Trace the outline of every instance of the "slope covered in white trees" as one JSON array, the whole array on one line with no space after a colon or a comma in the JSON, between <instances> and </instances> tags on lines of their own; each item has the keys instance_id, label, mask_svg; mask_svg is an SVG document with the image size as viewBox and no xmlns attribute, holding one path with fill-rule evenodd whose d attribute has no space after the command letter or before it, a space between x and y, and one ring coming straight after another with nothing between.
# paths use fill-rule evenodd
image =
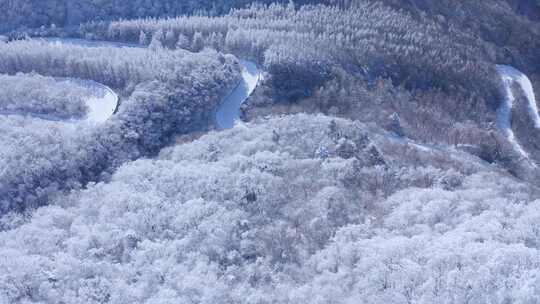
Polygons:
<instances>
[{"instance_id":1,"label":"slope covered in white trees","mask_svg":"<svg viewBox=\"0 0 540 304\"><path fill-rule=\"evenodd\" d=\"M0 233L0 254L7 258L0 260L0 294L9 302L159 303L163 301L209 303L347 303L361 299L369 303L404 303L467 302L480 303L527 302L538 297L539 237L536 227L540 208L539 191L463 152L445 149L428 151L388 139L388 133L360 123L321 116L297 115L237 126L230 130L208 134L193 142L164 149L156 159L140 160L123 166L108 181L54 200L52 205L38 209L28 221L15 216L3 221L11 230Z\"/></svg>"},{"instance_id":2,"label":"slope covered in white trees","mask_svg":"<svg viewBox=\"0 0 540 304\"><path fill-rule=\"evenodd\" d=\"M40 123L30 120L18 120L15 125L11 117L1 117L5 130L0 136L7 144L2 150L0 178L0 215L12 211L20 211L46 204L56 192L79 188L90 182L104 178L124 162L156 153L164 146L172 142L175 135L206 128L213 122L213 114L222 97L238 83L239 67L236 59L210 50L196 54L179 50L106 47L88 47L31 40L0 44L0 72L10 74L34 72L53 77L70 77L103 83L121 94L123 98L116 115L94 128L74 127L59 132L57 127L51 128L38 127Z\"/></svg>"},{"instance_id":3,"label":"slope covered in white trees","mask_svg":"<svg viewBox=\"0 0 540 304\"><path fill-rule=\"evenodd\" d=\"M217 1L125 0L0 0L0 129L0 304L143 303L374 303L422 304L441 303L537 303L540 298L540 173L540 119L535 93L539 88L540 21L523 9L539 6L529 0L438 0L318 0L280 1L221 0ZM81 97L97 93L85 84L99 84L102 99L117 97L117 110ZM2 109L63 118L55 121L28 115L1 115ZM95 116L99 123L64 123L69 120L79 120Z\"/></svg>"},{"instance_id":4,"label":"slope covered in white trees","mask_svg":"<svg viewBox=\"0 0 540 304\"><path fill-rule=\"evenodd\" d=\"M188 14L207 14L216 15L228 12L232 8L245 6L253 1L247 0L187 0L183 1L171 0L50 0L46 1L34 0L0 0L0 9L5 13L0 21L0 31L13 30L18 28L61 27L75 26L82 22L97 20L112 20L145 17L149 16L158 17L169 17ZM312 0L299 0L295 2L301 4L323 2L333 2L333 0L316 1ZM287 0L260 0L259 3L270 3L274 2L287 3Z\"/></svg>"},{"instance_id":5,"label":"slope covered in white trees","mask_svg":"<svg viewBox=\"0 0 540 304\"><path fill-rule=\"evenodd\" d=\"M360 1L348 6L332 6L320 5L296 7L292 5L252 5L248 8L235 10L223 16L183 16L167 19L143 19L83 24L79 30L81 36L124 42L159 41L166 48L187 48L195 52L209 46L258 63L269 77L265 78L262 88L250 104L280 107L301 102L307 109L352 118L365 117L384 126L388 117L395 113L400 115L405 132L426 141L439 141L451 144L484 144L496 146L484 123L497 121L496 110L503 97L493 60L497 52L493 45L477 40L467 32L460 32L431 20L418 20L413 16L370 1ZM457 122L471 135L465 136L446 131ZM251 116L247 105L247 117ZM489 156L490 161L497 156Z\"/></svg>"},{"instance_id":6,"label":"slope covered in white trees","mask_svg":"<svg viewBox=\"0 0 540 304\"><path fill-rule=\"evenodd\" d=\"M0 75L0 112L3 115L13 114L14 115L30 115L47 118L54 120L83 118L88 111L85 101L85 97L90 97L91 93L84 87L76 84L58 80L54 78L37 75L27 74L19 74L14 76Z\"/></svg>"}]
</instances>

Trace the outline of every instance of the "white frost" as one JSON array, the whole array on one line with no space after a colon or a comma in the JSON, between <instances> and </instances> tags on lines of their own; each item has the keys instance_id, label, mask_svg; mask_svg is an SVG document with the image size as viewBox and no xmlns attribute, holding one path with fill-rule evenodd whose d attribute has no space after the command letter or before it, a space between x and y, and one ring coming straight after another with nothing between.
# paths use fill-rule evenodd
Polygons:
<instances>
[{"instance_id":1,"label":"white frost","mask_svg":"<svg viewBox=\"0 0 540 304\"><path fill-rule=\"evenodd\" d=\"M230 94L225 97L218 109L216 115L216 121L219 128L224 129L232 128L239 117L241 104L251 95L260 79L260 73L255 63L244 60L240 60L241 68L241 81L233 90Z\"/></svg>"}]
</instances>

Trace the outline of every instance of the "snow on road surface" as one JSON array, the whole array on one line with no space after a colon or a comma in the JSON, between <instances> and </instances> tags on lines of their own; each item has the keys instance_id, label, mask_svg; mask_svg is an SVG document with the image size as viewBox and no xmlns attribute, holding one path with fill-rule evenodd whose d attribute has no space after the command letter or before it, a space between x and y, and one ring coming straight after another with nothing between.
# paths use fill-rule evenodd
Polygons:
<instances>
[{"instance_id":1,"label":"snow on road surface","mask_svg":"<svg viewBox=\"0 0 540 304\"><path fill-rule=\"evenodd\" d=\"M218 109L216 115L216 122L219 129L225 129L232 128L239 117L240 112L240 108L243 102L247 100L256 87L260 79L260 73L255 63L244 60L240 60L241 70L241 81L233 90L230 94L225 97Z\"/></svg>"},{"instance_id":2,"label":"snow on road surface","mask_svg":"<svg viewBox=\"0 0 540 304\"><path fill-rule=\"evenodd\" d=\"M56 78L57 81L64 82L73 83L73 85L85 87L93 93L84 100L87 107L87 114L81 119L62 119L52 115L46 114L26 113L22 113L11 111L0 111L0 115L11 116L25 116L52 121L70 123L85 123L98 124L104 122L112 115L116 109L119 99L118 95L113 90L106 86L95 81L70 78Z\"/></svg>"},{"instance_id":3,"label":"snow on road surface","mask_svg":"<svg viewBox=\"0 0 540 304\"><path fill-rule=\"evenodd\" d=\"M516 100L512 88L513 84L517 84L520 86L524 93L528 103L528 111L534 124L534 128L540 129L540 116L539 116L533 87L529 78L524 74L518 70L510 66L504 65L497 65L496 67L501 77L504 86L505 94L505 99L498 110L498 125L499 127L518 153L527 159L530 157L518 142L512 129L511 128L511 121L512 109Z\"/></svg>"},{"instance_id":4,"label":"snow on road surface","mask_svg":"<svg viewBox=\"0 0 540 304\"><path fill-rule=\"evenodd\" d=\"M84 122L95 123L99 124L104 122L113 115L117 107L119 99L118 95L111 89L109 87L97 82L89 80L85 80L70 78L65 78L64 81L74 83L77 85L82 86L92 91L92 95L88 97L85 101L88 111L84 119L80 120Z\"/></svg>"},{"instance_id":5,"label":"snow on road surface","mask_svg":"<svg viewBox=\"0 0 540 304\"><path fill-rule=\"evenodd\" d=\"M505 87L507 91L511 89L511 84L516 83L520 86L524 93L528 103L528 111L530 116L534 123L534 128L540 129L540 114L539 116L534 89L532 83L528 77L524 74L518 70L510 66L504 65L497 65L497 69L499 72L505 84ZM511 93L510 96L514 99L513 95Z\"/></svg>"}]
</instances>

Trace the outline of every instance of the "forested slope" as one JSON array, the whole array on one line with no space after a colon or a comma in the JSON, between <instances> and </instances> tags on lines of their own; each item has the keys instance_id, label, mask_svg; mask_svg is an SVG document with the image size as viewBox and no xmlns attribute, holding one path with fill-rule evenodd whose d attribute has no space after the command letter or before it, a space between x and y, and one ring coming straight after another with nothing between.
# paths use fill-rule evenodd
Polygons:
<instances>
[{"instance_id":1,"label":"forested slope","mask_svg":"<svg viewBox=\"0 0 540 304\"><path fill-rule=\"evenodd\" d=\"M536 227L540 208L539 191L464 153L445 147L433 148L394 139L382 130L359 123L322 116L298 115L262 121L207 135L194 142L165 149L156 159L135 161L120 168L107 183L101 183L54 200L52 206L41 208L26 222L16 216L3 221L12 230L0 233L0 266L0 293L7 302L128 303L192 302L199 303L347 303L361 299L368 303L483 303L526 302L538 297L539 237Z\"/></svg>"},{"instance_id":2,"label":"forested slope","mask_svg":"<svg viewBox=\"0 0 540 304\"><path fill-rule=\"evenodd\" d=\"M92 128L76 127L67 129L50 123L0 115L0 137L5 144L0 159L0 213L24 210L46 204L56 192L80 187L92 181L98 181L124 162L157 153L162 147L170 143L176 135L206 128L212 123L214 111L221 99L238 82L239 66L235 58L210 51L195 54L185 51L155 50L107 47L93 48L53 44L40 41L0 42L0 72L8 74L34 71L46 76L83 78L106 84L122 93L124 97L117 114L103 124Z\"/></svg>"},{"instance_id":3,"label":"forested slope","mask_svg":"<svg viewBox=\"0 0 540 304\"><path fill-rule=\"evenodd\" d=\"M49 115L60 119L65 118L81 118L87 113L88 109L84 101L84 97L92 94L89 89L82 86L75 86L71 83L63 81L59 81L51 77L47 77L31 74L18 74L13 76L0 75L0 113L21 113L43 115Z\"/></svg>"},{"instance_id":4,"label":"forested slope","mask_svg":"<svg viewBox=\"0 0 540 304\"><path fill-rule=\"evenodd\" d=\"M539 1L521 0L499 0L477 1L453 1L449 0L435 1L413 0L409 1L381 0L385 3L397 8L409 11L419 19L428 19L435 20L446 26L455 26L462 31L468 31L482 39L505 49L498 59L501 62L505 62L513 65L524 71L531 73L540 73L540 60L538 54L540 50L540 18L540 5Z\"/></svg>"},{"instance_id":5,"label":"forested slope","mask_svg":"<svg viewBox=\"0 0 540 304\"><path fill-rule=\"evenodd\" d=\"M535 104L540 82L538 2L523 0L451 1L395 0L263 1L82 0L22 1L0 0L0 35L0 81L0 163L0 304L37 303L311 303L480 303L537 303L540 295L540 117ZM95 81L113 89L120 96L118 110L102 123L74 124L35 117L31 113L52 113L61 117L82 115L81 100L69 96L79 89L57 86L57 79ZM243 60L255 61L257 75L242 107L242 120L226 131L215 127L216 112L233 90L241 86ZM61 42L65 37L82 39L79 46ZM2 113L2 108L28 115Z\"/></svg>"},{"instance_id":6,"label":"forested slope","mask_svg":"<svg viewBox=\"0 0 540 304\"><path fill-rule=\"evenodd\" d=\"M335 6L311 5L296 8L292 5L253 5L248 8L234 10L223 16L186 16L167 19L145 19L91 23L81 26L79 35L89 38L123 41L147 44L158 43L168 48L181 48L196 51L209 47L254 59L262 65L268 74L258 93L245 108L247 118L270 114L288 107L371 121L386 126L399 125L400 132L412 138L463 146L474 146L475 153L488 161L502 164L522 178L536 176L521 159L511 152L507 141L491 127L496 124L498 110L505 98L500 76L495 69L496 63L514 63L509 54L527 63L526 71L534 71L536 57L525 56L536 48L511 42L498 44L474 30L463 29L463 19L442 19L413 10L398 10L375 1L358 1L351 3L342 2ZM507 14L497 26L505 28L514 28L521 24L524 34L533 33L538 25L517 14L507 5L500 5L488 10L481 18L497 18L497 12ZM540 140L538 133L519 131L520 141L528 142ZM530 123L527 116L515 115L517 123L526 125ZM529 145L535 161L539 161L538 145ZM479 11L481 7L463 4L465 10ZM531 73L534 86L537 74Z\"/></svg>"},{"instance_id":7,"label":"forested slope","mask_svg":"<svg viewBox=\"0 0 540 304\"><path fill-rule=\"evenodd\" d=\"M215 15L226 13L232 8L242 7L251 3L251 0L188 0L184 1L170 0L49 0L45 1L37 0L0 0L0 8L4 15L0 22L0 31L13 30L23 27L34 28L43 26L48 27L54 24L59 27L70 26L75 26L82 22L97 20L108 20L147 17L168 17L180 15L198 13ZM287 0L263 0L259 3L269 3L276 2L287 3ZM296 4L314 3L322 1L306 0L299 0Z\"/></svg>"}]
</instances>

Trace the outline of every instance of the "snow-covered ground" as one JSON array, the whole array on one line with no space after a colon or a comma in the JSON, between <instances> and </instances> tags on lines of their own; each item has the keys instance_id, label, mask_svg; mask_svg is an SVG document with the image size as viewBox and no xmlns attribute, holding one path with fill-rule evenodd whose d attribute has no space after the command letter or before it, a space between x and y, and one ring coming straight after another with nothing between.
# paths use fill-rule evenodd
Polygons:
<instances>
[{"instance_id":1,"label":"snow-covered ground","mask_svg":"<svg viewBox=\"0 0 540 304\"><path fill-rule=\"evenodd\" d=\"M230 94L226 96L220 105L216 114L216 123L220 129L225 129L232 128L235 122L239 117L241 104L252 94L260 79L260 72L255 63L244 60L240 60L241 68L241 81L233 90Z\"/></svg>"},{"instance_id":2,"label":"snow-covered ground","mask_svg":"<svg viewBox=\"0 0 540 304\"><path fill-rule=\"evenodd\" d=\"M518 70L510 66L504 65L497 65L496 68L500 75L503 82L505 93L505 98L498 110L498 125L503 133L511 143L516 151L525 158L529 158L528 153L520 146L511 127L512 109L516 100L512 88L515 83L520 86L524 93L528 103L528 111L533 121L533 127L540 130L540 117L537 106L533 87L529 78L524 74Z\"/></svg>"}]
</instances>

